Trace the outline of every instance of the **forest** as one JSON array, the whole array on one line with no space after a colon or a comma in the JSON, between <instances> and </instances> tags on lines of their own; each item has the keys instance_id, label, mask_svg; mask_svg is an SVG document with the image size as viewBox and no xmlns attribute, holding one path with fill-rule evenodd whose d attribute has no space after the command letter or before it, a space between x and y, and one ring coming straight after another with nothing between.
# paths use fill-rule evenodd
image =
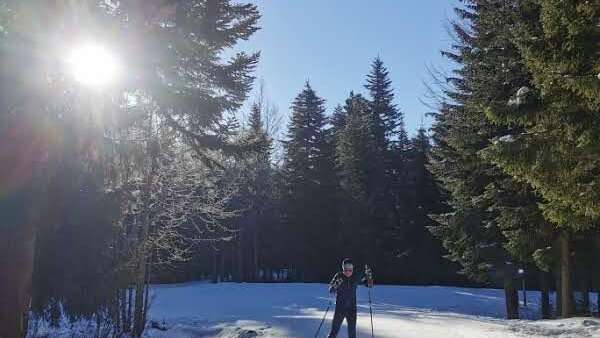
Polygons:
<instances>
[{"instance_id":1,"label":"forest","mask_svg":"<svg viewBox=\"0 0 600 338\"><path fill-rule=\"evenodd\" d=\"M600 2L565 0L458 0L451 25L451 43L441 52L454 66L450 73L430 68L426 98L433 123L410 133L404 123L405 113L383 57L365 60L363 81L330 111L312 82L297 83L297 95L283 110L274 105L254 72L260 60L260 51L241 51L236 46L259 30L261 14L255 4L221 0L181 0L59 1L0 1L0 338L24 337L38 319L53 323L85 319L98 323L98 336L143 336L151 303L150 285L204 280L263 283L328 282L343 258L350 257L360 266L371 265L377 284L438 285L503 288L508 319L519 319L519 294L522 283L541 292L540 313L542 318L600 315L590 304L590 293L597 292L600 305L600 272L595 264L600 257ZM101 47L85 45L65 61L61 53L91 36L120 54L122 63L111 64Z\"/></svg>"}]
</instances>

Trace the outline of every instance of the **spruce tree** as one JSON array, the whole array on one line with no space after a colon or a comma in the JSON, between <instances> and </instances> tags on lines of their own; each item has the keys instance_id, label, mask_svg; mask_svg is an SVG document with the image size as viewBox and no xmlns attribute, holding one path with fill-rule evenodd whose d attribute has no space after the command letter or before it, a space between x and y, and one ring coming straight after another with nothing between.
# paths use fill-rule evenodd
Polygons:
<instances>
[{"instance_id":1,"label":"spruce tree","mask_svg":"<svg viewBox=\"0 0 600 338\"><path fill-rule=\"evenodd\" d=\"M371 70L367 77L367 83L364 87L368 90L370 101L371 110L374 115L373 119L376 126L376 136L381 145L388 150L394 149L394 145L402 144L406 144L408 137L405 129L403 113L394 102L394 96L390 75L381 58L377 57L371 64Z\"/></svg>"},{"instance_id":2,"label":"spruce tree","mask_svg":"<svg viewBox=\"0 0 600 338\"><path fill-rule=\"evenodd\" d=\"M119 1L116 7L108 4L99 5L119 22L113 24L124 32L121 38L115 40L124 45L123 51L132 54L136 61L127 64L128 76L124 78L123 88L143 93L158 106L157 112L164 124L177 130L203 159L210 159L206 152L210 149L217 150L231 150L225 135L220 133L225 115L240 108L250 92L254 78L252 73L258 62L259 53L223 53L241 41L249 39L259 28L257 24L260 17L256 5L245 3L235 3L229 0L201 0L185 1L169 0L165 1L149 0L142 5L138 0Z\"/></svg>"},{"instance_id":3,"label":"spruce tree","mask_svg":"<svg viewBox=\"0 0 600 338\"><path fill-rule=\"evenodd\" d=\"M596 24L600 8L595 2L523 1L513 6L514 19L518 24L512 34L511 39L522 57L524 68L531 76L530 82L510 88L511 95L508 99L491 101L488 105L489 116L494 121L505 126L519 126L520 132L512 134L510 138L499 139L487 152L489 159L516 177L531 184L543 199L541 205L546 219L556 225L560 231L562 316L571 316L574 311L571 288L572 260L572 234L594 228L599 224L598 191L598 155L600 129L596 124L599 106L598 95L600 88L597 78L599 64L596 57L598 50L597 42L600 31Z\"/></svg>"},{"instance_id":4,"label":"spruce tree","mask_svg":"<svg viewBox=\"0 0 600 338\"><path fill-rule=\"evenodd\" d=\"M513 267L504 264L512 259L503 247L505 240L494 221L494 217L488 210L490 202L482 197L488 184L496 179L489 175L491 168L482 163L477 154L478 148L473 141L485 139L472 132L476 130L464 107L459 106L451 107L446 106L436 115L436 121L433 127L435 143L432 152L432 169L449 193L448 207L451 211L433 216L438 225L431 226L431 231L442 240L444 247L449 251L448 258L462 266L462 273L477 282L500 282L505 279L507 296L507 313L509 317L516 317L516 290L511 283L512 279Z\"/></svg>"},{"instance_id":5,"label":"spruce tree","mask_svg":"<svg viewBox=\"0 0 600 338\"><path fill-rule=\"evenodd\" d=\"M326 129L327 120L325 114L324 100L318 96L307 81L304 88L296 97L291 106L292 114L288 129L287 139L284 143L285 151L283 172L285 184L285 191L283 211L284 222L289 226L288 239L291 260L300 275L305 280L323 280L328 278L326 263L322 256L324 252L330 253L331 242L335 236L334 221L328 210L324 209L322 205L334 205L334 190L329 188L332 183L333 169L328 150L328 133Z\"/></svg>"},{"instance_id":6,"label":"spruce tree","mask_svg":"<svg viewBox=\"0 0 600 338\"><path fill-rule=\"evenodd\" d=\"M401 186L401 182L406 178L402 176L405 172L407 147L409 143L408 136L405 129L403 112L398 108L394 102L394 95L389 72L381 59L378 56L373 62L371 66L371 71L367 76L367 83L364 87L368 90L370 107L373 115L372 119L374 136L381 153L384 158L386 173L386 178L389 180L391 188L398 195L402 195L402 190L406 188ZM403 202L398 200L399 205Z\"/></svg>"},{"instance_id":7,"label":"spruce tree","mask_svg":"<svg viewBox=\"0 0 600 338\"><path fill-rule=\"evenodd\" d=\"M508 171L532 184L546 200L544 207L545 215L558 225L575 231L587 229L598 222L598 190L593 188L598 182L597 168L598 130L595 122L598 108L598 81L596 72L598 65L594 57L598 48L594 42L598 35L598 29L593 23L598 14L598 6L592 3L575 6L565 3L550 1L537 5L532 2L524 2L521 9L524 16L518 34L512 38L523 56L526 69L532 73L532 87L511 87L513 96L504 102L493 102L490 106L490 116L499 123L516 124L523 128L523 132L505 140L499 140L492 149L495 161ZM539 14L539 21L524 20Z\"/></svg>"},{"instance_id":8,"label":"spruce tree","mask_svg":"<svg viewBox=\"0 0 600 338\"><path fill-rule=\"evenodd\" d=\"M491 179L477 198L486 203L489 219L500 231L503 237L502 245L511 259L529 267L541 269L543 288L542 315L548 318L550 310L546 272L551 270L555 272L566 270L554 267L560 242L564 244L564 240L557 241L557 232L550 224L552 220L538 207L548 203L536 184L521 177L502 164L498 157L497 149L507 145L515 150L520 149L526 144L522 135L527 134L527 123L522 123L523 115L507 120L507 106L526 107L532 103L531 83L532 79L514 37L514 26L520 27L523 22L535 22L535 15L524 5L518 12L510 1L501 5L492 1L470 1L468 7L457 12L471 24L469 33L458 25L454 28L463 45L456 47L457 53L445 53L449 57L464 66L450 81L455 88L464 88L458 92L449 92L451 98L458 103L458 107L447 107L446 112L449 117L457 112L456 108L464 109L475 119L468 123L476 126L478 136L483 136L476 148L481 165L488 167L485 171ZM463 124L447 120L442 122L446 127L439 130L451 134L453 129L457 129ZM563 298L568 302L572 291L564 291ZM513 153L507 156L517 158L525 153ZM515 96L515 88L521 88ZM568 282L562 286L568 288ZM564 250L562 254L568 256Z\"/></svg>"},{"instance_id":9,"label":"spruce tree","mask_svg":"<svg viewBox=\"0 0 600 338\"><path fill-rule=\"evenodd\" d=\"M457 265L443 258L446 253L441 244L428 230L431 226L439 225L428 216L448 211L444 201L445 196L430 168L431 145L426 130L422 127L417 130L417 135L410 140L410 144L407 150L405 183L406 189L402 192L406 205L406 215L401 218L404 222L396 235L396 242L392 243L398 262L393 265L404 271L411 272L401 280L404 282L417 283L426 283L431 280L438 283L455 282L459 279L454 275L458 270Z\"/></svg>"},{"instance_id":10,"label":"spruce tree","mask_svg":"<svg viewBox=\"0 0 600 338\"><path fill-rule=\"evenodd\" d=\"M376 116L372 111L370 103L362 95L351 93L344 107L345 124L337 139L336 150L336 163L341 186L346 196L345 208L350 208L343 213L348 217L343 224L344 231L347 231L345 247L356 248L362 248L358 254L360 260L367 260L372 264L384 264L383 250L384 230L392 226L394 213L393 206L393 201L389 196L389 188L384 161L384 155L385 149L381 148L378 139L379 124Z\"/></svg>"},{"instance_id":11,"label":"spruce tree","mask_svg":"<svg viewBox=\"0 0 600 338\"><path fill-rule=\"evenodd\" d=\"M511 179L494 165L481 157L481 151L489 145L492 138L507 134L506 129L497 127L486 120L482 103L496 96L502 95L502 91L508 83L524 80L520 77L512 78L504 72L496 71L509 66L514 67L510 60L489 56L498 54L505 50L498 21L498 8L493 1L470 1L465 8L456 11L469 29L465 29L462 24L456 23L454 27L457 42L452 51L442 53L461 65L453 76L448 78L451 87L445 91L449 104L444 105L436 117L434 159L433 168L451 194L450 205L452 212L436 218L442 226L431 228L437 235L442 237L451 257L464 267L464 272L477 280L485 280L504 284L507 302L507 316L515 319L518 315L517 297L514 283L516 263L522 263L506 249L507 239L504 234L497 200L489 197L495 183ZM530 203L535 203L535 199L529 199Z\"/></svg>"},{"instance_id":12,"label":"spruce tree","mask_svg":"<svg viewBox=\"0 0 600 338\"><path fill-rule=\"evenodd\" d=\"M148 0L142 5L140 1L98 2L75 3L62 1L27 3L16 1L3 2L0 9L2 19L7 18L2 24L2 57L7 63L0 76L3 87L10 82L10 91L2 91L0 125L5 126L6 118L39 121L51 121L53 129L61 136L74 129L82 137L73 144L91 144L90 151L80 149L81 160L87 163L99 181L109 178L103 176L106 163L99 163L94 159L99 153L104 161L103 143L91 136L99 136L104 142L103 133L117 133L115 129L157 117L166 129L172 128L177 130L179 137L195 148L198 155L208 159L207 149L228 150L227 136L220 133L223 127L223 113L240 108L250 89L253 79L251 73L258 60L258 54L239 53L230 58L223 53L239 41L248 39L258 28L257 23L259 15L255 5L233 3L227 0L167 1ZM136 111L101 118L117 125L90 126L97 129L87 135L79 120L86 112L71 112L72 107L81 107L80 98L71 94L77 91L63 74L57 74L55 67L46 69L46 65L62 64L62 60L37 60L38 55L52 56L46 50L49 41L72 41L64 35L77 31L84 35L103 37L109 49L118 51L127 69L127 74L111 93L117 97L123 92L134 93L140 97ZM2 253L3 257L22 257L28 264L16 264L15 285L4 281L4 273L12 270L6 266L16 262L0 261L0 336L22 336L24 329L22 320L28 299L26 292L30 281L34 243L34 221L22 219L15 223L16 229L1 237L28 244L21 253ZM49 163L60 163L62 158L73 155L58 152L49 152ZM19 304L7 301L16 291L22 289L16 297ZM144 324L138 320L135 335L140 335ZM6 113L26 111L32 116ZM38 139L35 131L30 134L30 140ZM20 241L22 231L28 240ZM95 184L96 189L103 190L102 184ZM29 25L33 21L40 25ZM19 147L28 146L23 142ZM50 142L49 148L56 146Z\"/></svg>"},{"instance_id":13,"label":"spruce tree","mask_svg":"<svg viewBox=\"0 0 600 338\"><path fill-rule=\"evenodd\" d=\"M237 281L256 281L258 277L260 252L260 242L263 236L265 224L271 221L269 213L273 204L273 191L272 178L274 174L271 164L272 140L265 129L263 120L264 108L260 101L252 104L250 113L248 129L242 131L241 140L243 152L239 153L237 160L242 177L238 194L238 199L242 206L243 211L237 219L239 232L236 237L237 260L235 260L237 267L235 277Z\"/></svg>"},{"instance_id":14,"label":"spruce tree","mask_svg":"<svg viewBox=\"0 0 600 338\"><path fill-rule=\"evenodd\" d=\"M370 107L373 115L372 119L374 136L380 150L384 165L386 186L382 199L385 203L381 212L389 213L388 219L378 235L381 239L380 243L385 247L383 260L388 264L398 264L398 249L405 246L402 252L408 252L406 236L410 227L414 222L411 206L410 192L412 188L408 186L408 164L409 140L404 124L404 115L394 102L395 97L389 72L381 59L377 57L371 65L371 70L367 77L365 88L368 90Z\"/></svg>"}]
</instances>

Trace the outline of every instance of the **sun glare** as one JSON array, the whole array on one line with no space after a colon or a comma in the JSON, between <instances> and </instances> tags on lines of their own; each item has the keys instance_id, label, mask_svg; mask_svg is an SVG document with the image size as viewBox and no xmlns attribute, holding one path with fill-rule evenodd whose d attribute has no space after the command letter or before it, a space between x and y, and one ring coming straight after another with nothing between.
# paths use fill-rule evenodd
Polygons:
<instances>
[{"instance_id":1,"label":"sun glare","mask_svg":"<svg viewBox=\"0 0 600 338\"><path fill-rule=\"evenodd\" d=\"M114 82L118 77L120 70L120 65L117 58L108 50L102 46L94 44L84 44L72 50L69 55L67 61L71 72L76 81L82 84L90 87L99 88L104 87Z\"/></svg>"}]
</instances>

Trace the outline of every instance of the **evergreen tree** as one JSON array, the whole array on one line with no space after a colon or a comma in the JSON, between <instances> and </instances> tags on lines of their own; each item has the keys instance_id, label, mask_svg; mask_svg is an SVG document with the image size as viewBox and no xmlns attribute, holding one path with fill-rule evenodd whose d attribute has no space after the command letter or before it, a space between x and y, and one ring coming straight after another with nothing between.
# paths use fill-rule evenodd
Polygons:
<instances>
[{"instance_id":1,"label":"evergreen tree","mask_svg":"<svg viewBox=\"0 0 600 338\"><path fill-rule=\"evenodd\" d=\"M433 168L451 194L450 205L452 212L437 218L441 226L432 228L435 234L442 237L446 247L450 252L450 258L460 263L469 277L482 281L502 282L505 288L507 303L507 314L509 318L518 318L518 307L516 291L513 281L516 272L514 257L505 249L506 239L503 235L494 199L487 198L486 192L497 182L508 178L501 170L481 157L479 152L490 144L490 139L505 133L504 129L496 127L487 121L481 103L491 96L500 95L501 87L511 79L506 78L498 83L498 79L487 77L497 69L502 69L499 59L489 58L489 54L502 50L501 40L498 36L497 8L492 1L470 1L465 8L458 9L457 13L470 29L466 29L458 22L454 26L457 42L453 51L442 54L460 64L455 76L447 79L452 87L445 91L451 103L444 105L436 117L434 159Z\"/></svg>"},{"instance_id":2,"label":"evergreen tree","mask_svg":"<svg viewBox=\"0 0 600 338\"><path fill-rule=\"evenodd\" d=\"M346 103L346 121L337 146L337 155L338 166L342 171L342 185L358 200L367 203L370 199L374 192L373 182L375 183L374 176L378 174L380 178L384 175L382 162L383 158L376 136L378 127L377 123L370 109L368 101L359 94L357 95L351 93Z\"/></svg>"},{"instance_id":3,"label":"evergreen tree","mask_svg":"<svg viewBox=\"0 0 600 338\"><path fill-rule=\"evenodd\" d=\"M272 213L274 193L272 180L274 173L271 163L272 140L265 129L263 119L264 108L261 101L252 103L249 121L249 128L243 135L244 151L238 160L241 164L242 180L239 195L244 211L237 220L240 231L237 235L238 265L236 276L239 281L257 281L260 264L259 259L262 256L260 252L260 242L262 237L266 237L263 229L266 224L273 221Z\"/></svg>"},{"instance_id":4,"label":"evergreen tree","mask_svg":"<svg viewBox=\"0 0 600 338\"><path fill-rule=\"evenodd\" d=\"M334 139L334 143L343 130L346 124L347 117L346 112L342 106L338 104L334 109L334 111L330 119L331 127L331 133Z\"/></svg>"},{"instance_id":5,"label":"evergreen tree","mask_svg":"<svg viewBox=\"0 0 600 338\"><path fill-rule=\"evenodd\" d=\"M290 258L304 280L323 280L329 277L322 253L331 253L332 243L325 240L335 238L335 215L322 206L335 204L335 191L330 186L336 183L333 179L333 166L328 150L328 133L326 129L327 120L325 116L324 100L320 98L307 81L302 91L296 97L291 105L292 114L288 129L287 139L284 143L285 151L284 164L285 198L283 214L284 221L289 227ZM335 261L333 256L330 261Z\"/></svg>"},{"instance_id":6,"label":"evergreen tree","mask_svg":"<svg viewBox=\"0 0 600 338\"><path fill-rule=\"evenodd\" d=\"M378 56L371 65L371 71L367 76L367 83L365 86L369 93L371 110L374 115L373 119L376 126L376 137L381 146L388 150L394 149L394 145L406 144L409 139L405 130L403 112L397 108L394 102L394 96L391 79L389 77L389 72L381 59Z\"/></svg>"},{"instance_id":7,"label":"evergreen tree","mask_svg":"<svg viewBox=\"0 0 600 338\"><path fill-rule=\"evenodd\" d=\"M510 88L511 96L504 100L494 100L488 104L489 114L493 121L506 126L516 126L521 129L509 138L499 139L488 151L488 158L512 175L532 185L543 199L541 203L545 218L561 229L560 245L561 259L562 316L571 316L574 310L571 287L572 251L571 238L573 234L597 226L599 218L598 172L600 165L598 154L600 130L597 123L599 84L596 77L599 65L597 59L599 30L596 24L600 9L596 2L526 1L513 4L514 20L519 23L510 38L522 57L524 68L532 77L530 82Z\"/></svg>"},{"instance_id":8,"label":"evergreen tree","mask_svg":"<svg viewBox=\"0 0 600 338\"><path fill-rule=\"evenodd\" d=\"M383 155L386 172L386 178L389 180L391 189L398 195L402 195L402 193L406 188L401 185L405 178L406 154L409 143L408 136L405 129L403 112L394 104L394 95L389 72L378 56L373 62L371 66L371 71L367 76L367 83L365 86L369 93L370 100L369 104L373 115L372 120L374 137L382 155ZM397 204L407 203L399 196Z\"/></svg>"},{"instance_id":9,"label":"evergreen tree","mask_svg":"<svg viewBox=\"0 0 600 338\"><path fill-rule=\"evenodd\" d=\"M435 142L432 151L432 169L449 193L448 206L451 211L432 217L438 223L430 228L433 234L441 239L444 246L448 251L447 258L461 265L461 272L471 279L481 283L503 284L506 292L507 317L518 318L517 294L513 279L517 268L512 264L505 264L513 260L503 246L505 239L494 219L493 213L489 211L490 201L483 198L486 186L495 179L492 168L481 161L477 154L478 148L485 143L485 137L479 136L476 130L486 128L480 125L476 127L462 106L445 106L437 116L433 129Z\"/></svg>"},{"instance_id":10,"label":"evergreen tree","mask_svg":"<svg viewBox=\"0 0 600 338\"><path fill-rule=\"evenodd\" d=\"M143 49L136 54L136 64L128 70L134 75L144 79L140 88L154 100L160 108L158 112L171 127L175 128L198 153L208 159L206 149L227 149L227 139L219 133L225 112L231 112L241 107L251 88L254 79L252 73L258 61L259 53L248 54L242 51L226 59L223 52L243 40L247 40L258 28L257 23L260 16L255 5L244 3L233 3L229 0L204 0L184 1L170 0L157 2L153 6L146 4L144 8L155 8L155 11L142 9L137 1L123 1L120 5L119 17L133 36L143 36L148 40Z\"/></svg>"},{"instance_id":11,"label":"evergreen tree","mask_svg":"<svg viewBox=\"0 0 600 338\"><path fill-rule=\"evenodd\" d=\"M403 192L408 211L405 217L408 221L399 232L400 235L396 242L396 257L400 258L401 264L398 269L411 272L401 280L421 284L436 281L437 283L456 282L458 278L454 276L458 269L456 265L443 258L446 253L438 240L427 229L438 224L429 217L430 214L439 214L448 210L444 202L444 197L436 179L430 169L431 144L424 128L420 127L414 138L410 142L410 146L407 150L406 179L405 185L408 189Z\"/></svg>"},{"instance_id":12,"label":"evergreen tree","mask_svg":"<svg viewBox=\"0 0 600 338\"><path fill-rule=\"evenodd\" d=\"M388 209L390 219L386 222L384 227L379 230L380 243L385 247L382 259L388 264L398 264L398 249L404 247L400 251L405 253L409 251L410 244L406 237L409 228L415 224L411 196L411 191L414 187L409 186L408 152L410 143L405 129L403 112L394 104L394 95L389 72L381 59L377 57L371 65L371 71L367 76L367 83L365 87L369 93L371 110L373 114L373 133L380 150L385 170L384 178L386 188L381 199L386 201L385 209ZM395 273L390 273L390 278L394 278Z\"/></svg>"},{"instance_id":13,"label":"evergreen tree","mask_svg":"<svg viewBox=\"0 0 600 338\"><path fill-rule=\"evenodd\" d=\"M341 188L345 191L346 197L343 207L351 209L343 212L348 217L343 224L344 231L347 231L345 247L354 248L360 260L382 263L383 253L382 247L383 231L392 225L393 217L393 202L389 197L388 182L384 162L384 150L380 146L377 135L379 130L377 116L373 114L369 101L358 94L351 93L344 108L345 124L338 137L336 147L336 161Z\"/></svg>"},{"instance_id":14,"label":"evergreen tree","mask_svg":"<svg viewBox=\"0 0 600 338\"><path fill-rule=\"evenodd\" d=\"M543 291L542 314L545 318L550 316L547 271L561 272L563 293L558 299L564 304L563 315L567 313L572 295L568 281L563 283L569 274L569 266L556 268L557 254L561 252L563 262L570 262L568 242L564 235L558 237L546 208L538 208L548 204L547 198L540 190L538 184L519 175L517 170L508 163L519 162L518 158L536 154L527 143L526 137L540 134L529 129L523 113L514 114L506 107L530 108L534 100L530 87L533 80L518 42L526 35L520 33L515 37L515 28L537 22L534 6L525 3L521 6L511 2L500 4L493 1L470 1L466 9L458 10L459 14L471 24L469 33L456 24L455 29L463 45L457 47L457 53L445 53L448 57L463 65L456 78L449 79L455 88L464 88L448 95L476 120L467 123L478 128L477 135L485 136L475 148L481 164L488 168L484 171L491 179L478 199L486 203L491 223L498 227L503 237L502 245L512 259L524 265L541 269ZM458 130L461 124L450 120L446 120L441 123L446 125L440 132L451 134L453 129ZM450 116L457 114L456 107L450 107L444 113ZM456 151L456 146L441 142L441 147L452 146ZM515 88L520 88L515 95Z\"/></svg>"},{"instance_id":15,"label":"evergreen tree","mask_svg":"<svg viewBox=\"0 0 600 338\"><path fill-rule=\"evenodd\" d=\"M228 150L227 134L223 134L223 114L239 108L249 92L253 79L251 73L258 60L258 54L239 53L226 60L224 52L241 40L247 39L257 30L258 12L255 5L233 3L227 0L167 1L150 0L143 3L133 0L114 2L93 2L82 4L62 1L27 3L16 1L2 2L0 8L3 31L1 35L2 57L7 63L0 76L3 84L20 84L2 92L0 126L9 125L5 119L16 119L18 125L28 120L50 122L56 136L72 131L78 136L72 143L82 148L72 153L61 152L56 141L46 142L51 164L67 162L78 156L97 181L93 186L102 191L109 160L103 150L106 134L117 134L117 128L132 126L141 121L160 121L165 129L177 129L179 139L193 146L199 156L209 160L208 150ZM63 36L75 30L85 35L102 37L114 45L110 49L121 51L127 64L127 75L114 91L117 98L120 89L139 96L138 105L124 114L104 115L98 120L115 122L110 125L87 125L81 116L89 116L71 108L84 106L68 79L45 65L61 64L62 60L36 59L40 55L47 55L48 41L71 41ZM2 238L10 241L26 243L18 252L2 252L2 257L22 257L23 262L0 261L0 336L15 337L23 335L26 308L33 261L35 226L41 223L27 218L28 211L14 220L15 227L2 232ZM149 163L155 163L157 149L153 141L148 141L147 158L136 158L136 170L150 172ZM136 313L135 335L140 336L144 326L143 312ZM148 301L143 304L142 292L136 292L136 308L147 308ZM150 190L154 178L149 175L144 200L149 202ZM141 267L135 281L148 282L147 275ZM36 130L28 131L31 140L41 140ZM144 232L151 230L149 222L143 222ZM13 149L29 146L25 141ZM125 55L130 55L136 60L127 60ZM2 182L9 176L2 172ZM148 266L142 260L139 267ZM3 251L11 246L1 245Z\"/></svg>"}]
</instances>

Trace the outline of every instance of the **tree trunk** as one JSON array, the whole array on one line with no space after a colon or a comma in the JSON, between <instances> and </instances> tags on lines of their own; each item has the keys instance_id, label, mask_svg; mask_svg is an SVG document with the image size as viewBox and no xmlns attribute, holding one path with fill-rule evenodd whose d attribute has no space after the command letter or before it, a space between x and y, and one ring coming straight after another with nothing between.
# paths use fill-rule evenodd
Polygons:
<instances>
[{"instance_id":1,"label":"tree trunk","mask_svg":"<svg viewBox=\"0 0 600 338\"><path fill-rule=\"evenodd\" d=\"M48 146L51 142L46 135L46 131L42 127L44 123L36 113L40 110L35 100L29 100L18 114L0 114L0 176L0 216L0 287L0 338L19 338L25 336L27 329L27 319L30 303L35 250L35 227L40 221L42 207L38 204L46 202L44 189L47 182L45 175L48 158Z\"/></svg>"},{"instance_id":2,"label":"tree trunk","mask_svg":"<svg viewBox=\"0 0 600 338\"><path fill-rule=\"evenodd\" d=\"M259 261L259 252L258 254L259 248L258 242L259 238L259 228L258 221L261 217L257 217L255 220L254 224L253 239L253 247L252 274L251 279L253 282L257 282L259 278L258 279Z\"/></svg>"},{"instance_id":3,"label":"tree trunk","mask_svg":"<svg viewBox=\"0 0 600 338\"><path fill-rule=\"evenodd\" d=\"M149 296L150 274L151 264L153 260L154 259L151 259L151 263L147 263L145 274L144 289L144 306L142 318L142 323L145 325L147 322L147 315L149 308L150 305L149 300Z\"/></svg>"},{"instance_id":4,"label":"tree trunk","mask_svg":"<svg viewBox=\"0 0 600 338\"><path fill-rule=\"evenodd\" d=\"M145 211L140 231L139 241L138 245L140 245L137 260L137 264L135 292L135 304L133 328L133 337L140 337L144 330L145 326L145 310L147 306L145 296L145 288L147 284L150 253L147 243L151 230L151 217L150 209L153 184L157 173L158 167L157 159L158 155L158 148L155 142L153 126L151 124L146 131L148 140L146 146L146 150L151 160L150 166L146 173L143 200ZM151 114L150 121L154 118Z\"/></svg>"},{"instance_id":5,"label":"tree trunk","mask_svg":"<svg viewBox=\"0 0 600 338\"><path fill-rule=\"evenodd\" d=\"M146 270L146 263L144 258L143 261L138 263L139 264L138 271L136 276L135 295L135 304L133 323L133 331L132 333L134 337L140 337L143 332L145 324L143 320L144 308L145 308L144 299L145 274ZM142 256L146 256L143 253Z\"/></svg>"},{"instance_id":6,"label":"tree trunk","mask_svg":"<svg viewBox=\"0 0 600 338\"><path fill-rule=\"evenodd\" d=\"M213 283L217 283L219 282L218 275L218 250L215 248L213 248L212 253L213 253L212 260L212 281Z\"/></svg>"},{"instance_id":7,"label":"tree trunk","mask_svg":"<svg viewBox=\"0 0 600 338\"><path fill-rule=\"evenodd\" d=\"M549 282L549 278L548 273L542 271L540 274L541 296L541 317L544 319L550 319L551 317L550 299Z\"/></svg>"},{"instance_id":8,"label":"tree trunk","mask_svg":"<svg viewBox=\"0 0 600 338\"><path fill-rule=\"evenodd\" d=\"M125 332L126 320L126 290L122 289L118 289L118 296L119 314L120 318L119 323L119 329L123 332Z\"/></svg>"},{"instance_id":9,"label":"tree trunk","mask_svg":"<svg viewBox=\"0 0 600 338\"><path fill-rule=\"evenodd\" d=\"M35 241L35 233L32 223L18 224L1 224L0 235L0 338L17 338L24 337L27 329L25 319L28 313L30 302L31 281L33 269Z\"/></svg>"},{"instance_id":10,"label":"tree trunk","mask_svg":"<svg viewBox=\"0 0 600 338\"><path fill-rule=\"evenodd\" d=\"M597 296L596 300L597 308L597 314L599 318L600 316L600 290L597 290Z\"/></svg>"},{"instance_id":11,"label":"tree trunk","mask_svg":"<svg viewBox=\"0 0 600 338\"><path fill-rule=\"evenodd\" d=\"M505 299L506 307L507 319L519 319L519 311L518 292L515 286L514 281L514 275L511 267L507 265L504 272L504 285Z\"/></svg>"},{"instance_id":12,"label":"tree trunk","mask_svg":"<svg viewBox=\"0 0 600 338\"><path fill-rule=\"evenodd\" d=\"M125 332L131 332L132 326L132 316L133 306L132 308L133 302L133 288L129 287L127 291L128 295L127 306L127 313L125 325Z\"/></svg>"},{"instance_id":13,"label":"tree trunk","mask_svg":"<svg viewBox=\"0 0 600 338\"><path fill-rule=\"evenodd\" d=\"M589 281L587 272L584 272L582 276L581 283L581 290L582 300L581 307L582 305L581 314L584 316L589 316L591 312L590 311L590 303L589 298L590 294Z\"/></svg>"},{"instance_id":14,"label":"tree trunk","mask_svg":"<svg viewBox=\"0 0 600 338\"><path fill-rule=\"evenodd\" d=\"M555 287L556 293L556 316L558 317L562 317L562 305L561 282L560 265L560 261L559 263L556 270L555 277L556 289Z\"/></svg>"},{"instance_id":15,"label":"tree trunk","mask_svg":"<svg viewBox=\"0 0 600 338\"><path fill-rule=\"evenodd\" d=\"M582 295L583 299L582 304L582 315L585 316L589 316L591 315L589 298L590 294L589 290L582 290Z\"/></svg>"},{"instance_id":16,"label":"tree trunk","mask_svg":"<svg viewBox=\"0 0 600 338\"><path fill-rule=\"evenodd\" d=\"M221 281L222 281L226 280L228 276L226 276L225 261L226 256L225 255L225 251L223 250L221 250L219 258L220 258L219 262L220 270Z\"/></svg>"},{"instance_id":17,"label":"tree trunk","mask_svg":"<svg viewBox=\"0 0 600 338\"><path fill-rule=\"evenodd\" d=\"M236 246L237 252L237 276L236 280L237 282L241 282L245 280L244 275L244 263L243 244L243 240L242 238L243 232L240 232L238 235L237 248Z\"/></svg>"},{"instance_id":18,"label":"tree trunk","mask_svg":"<svg viewBox=\"0 0 600 338\"><path fill-rule=\"evenodd\" d=\"M560 290L561 296L561 313L563 318L568 318L574 316L574 309L573 294L571 278L571 261L570 238L568 232L562 232L559 239L560 243L560 262L561 268L560 272L561 278L561 286Z\"/></svg>"}]
</instances>

